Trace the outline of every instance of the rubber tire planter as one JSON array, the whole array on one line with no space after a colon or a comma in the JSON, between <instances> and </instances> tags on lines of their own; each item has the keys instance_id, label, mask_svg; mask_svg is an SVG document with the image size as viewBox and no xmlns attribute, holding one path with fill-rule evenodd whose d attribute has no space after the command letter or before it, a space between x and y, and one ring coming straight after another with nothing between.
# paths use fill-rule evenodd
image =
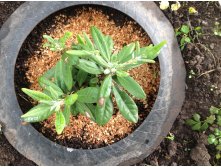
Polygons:
<instances>
[{"instance_id":1,"label":"rubber tire planter","mask_svg":"<svg viewBox=\"0 0 221 167\"><path fill-rule=\"evenodd\" d=\"M185 95L185 69L184 65L174 32L173 28L169 22L154 2L99 2L26 2L18 8L4 24L0 32L0 65L1 69L0 74L1 81L0 88L0 119L4 126L4 133L9 142L22 154L39 165L130 165L139 162L150 154L160 143L167 134L180 111ZM151 112L145 120L132 134L116 143L102 148L89 150L79 149L73 149L62 146L55 143L46 138L30 125L24 126L20 126L21 122L20 117L22 113L17 100L14 88L14 68L17 56L24 41L29 34L38 23L51 14L61 9L71 6L82 4L94 4L108 6L116 9L126 14L131 17L144 28L155 45L163 40L167 40L167 44L162 50L159 57L161 73L160 86L157 98Z\"/></svg>"}]
</instances>

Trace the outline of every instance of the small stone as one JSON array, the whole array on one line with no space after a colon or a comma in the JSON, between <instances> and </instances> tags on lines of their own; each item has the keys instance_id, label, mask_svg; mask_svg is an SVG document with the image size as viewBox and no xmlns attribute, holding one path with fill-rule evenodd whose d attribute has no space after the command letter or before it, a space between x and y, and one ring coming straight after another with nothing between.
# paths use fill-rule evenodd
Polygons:
<instances>
[{"instance_id":1,"label":"small stone","mask_svg":"<svg viewBox=\"0 0 221 167\"><path fill-rule=\"evenodd\" d=\"M210 49L214 49L215 45L216 44L212 43L210 45Z\"/></svg>"},{"instance_id":2,"label":"small stone","mask_svg":"<svg viewBox=\"0 0 221 167\"><path fill-rule=\"evenodd\" d=\"M191 159L195 161L197 165L202 166L211 166L211 165L209 161L211 157L210 156L207 150L207 149L203 143L199 143L196 147L192 149L190 155Z\"/></svg>"},{"instance_id":3,"label":"small stone","mask_svg":"<svg viewBox=\"0 0 221 167\"><path fill-rule=\"evenodd\" d=\"M171 165L172 166L178 166L176 162L172 162Z\"/></svg>"},{"instance_id":4,"label":"small stone","mask_svg":"<svg viewBox=\"0 0 221 167\"><path fill-rule=\"evenodd\" d=\"M204 20L202 21L202 25L207 26L208 24L208 22Z\"/></svg>"}]
</instances>

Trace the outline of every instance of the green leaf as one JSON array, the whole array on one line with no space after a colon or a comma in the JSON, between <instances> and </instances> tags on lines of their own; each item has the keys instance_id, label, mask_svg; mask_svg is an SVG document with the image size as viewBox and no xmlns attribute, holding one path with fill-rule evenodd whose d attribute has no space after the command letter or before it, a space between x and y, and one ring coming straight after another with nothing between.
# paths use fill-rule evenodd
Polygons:
<instances>
[{"instance_id":1,"label":"green leaf","mask_svg":"<svg viewBox=\"0 0 221 167\"><path fill-rule=\"evenodd\" d=\"M214 133L216 136L219 136L220 132L221 131L217 128L215 128Z\"/></svg>"},{"instance_id":2,"label":"green leaf","mask_svg":"<svg viewBox=\"0 0 221 167\"><path fill-rule=\"evenodd\" d=\"M138 41L136 41L135 44L135 54L134 54L136 57L140 55L140 45Z\"/></svg>"},{"instance_id":3,"label":"green leaf","mask_svg":"<svg viewBox=\"0 0 221 167\"><path fill-rule=\"evenodd\" d=\"M199 122L201 117L200 116L200 115L196 113L193 115L193 119L198 122Z\"/></svg>"},{"instance_id":4,"label":"green leaf","mask_svg":"<svg viewBox=\"0 0 221 167\"><path fill-rule=\"evenodd\" d=\"M107 97L104 101L104 105L100 106L101 105L97 104L95 115L95 120L98 125L103 125L107 123L111 118L113 114L113 105L111 100L110 97L108 99Z\"/></svg>"},{"instance_id":5,"label":"green leaf","mask_svg":"<svg viewBox=\"0 0 221 167\"><path fill-rule=\"evenodd\" d=\"M77 106L78 101L77 101L72 105L70 107L70 111L73 116L77 116L79 114L79 110L78 112L76 105Z\"/></svg>"},{"instance_id":6,"label":"green leaf","mask_svg":"<svg viewBox=\"0 0 221 167\"><path fill-rule=\"evenodd\" d=\"M85 45L85 42L81 35L78 34L77 36L77 40L79 44L84 45Z\"/></svg>"},{"instance_id":7,"label":"green leaf","mask_svg":"<svg viewBox=\"0 0 221 167\"><path fill-rule=\"evenodd\" d=\"M201 122L197 122L196 124L192 126L192 130L196 130L197 131L201 129Z\"/></svg>"},{"instance_id":8,"label":"green leaf","mask_svg":"<svg viewBox=\"0 0 221 167\"><path fill-rule=\"evenodd\" d=\"M208 129L208 123L206 122L204 122L201 127L200 130L202 131L206 131L204 130Z\"/></svg>"},{"instance_id":9,"label":"green leaf","mask_svg":"<svg viewBox=\"0 0 221 167\"><path fill-rule=\"evenodd\" d=\"M216 107L212 106L211 105L209 112L210 110L210 114L218 114L220 109Z\"/></svg>"},{"instance_id":10,"label":"green leaf","mask_svg":"<svg viewBox=\"0 0 221 167\"><path fill-rule=\"evenodd\" d=\"M60 43L64 44L64 47L66 42L69 38L71 38L73 34L72 32L65 32L65 33L59 40Z\"/></svg>"},{"instance_id":11,"label":"green leaf","mask_svg":"<svg viewBox=\"0 0 221 167\"><path fill-rule=\"evenodd\" d=\"M82 85L86 80L88 76L88 73L84 72L86 71L80 70L79 70L77 74L77 81L80 88Z\"/></svg>"},{"instance_id":12,"label":"green leaf","mask_svg":"<svg viewBox=\"0 0 221 167\"><path fill-rule=\"evenodd\" d=\"M208 143L210 144L214 144L216 141L216 137L212 134L211 133L208 137Z\"/></svg>"},{"instance_id":13,"label":"green leaf","mask_svg":"<svg viewBox=\"0 0 221 167\"><path fill-rule=\"evenodd\" d=\"M99 98L105 98L110 96L111 90L112 81L112 77L113 76L109 75L108 76L107 75L101 85L99 93Z\"/></svg>"},{"instance_id":14,"label":"green leaf","mask_svg":"<svg viewBox=\"0 0 221 167\"><path fill-rule=\"evenodd\" d=\"M121 77L125 77L129 76L129 73L125 72L126 71L117 70L116 72L117 76Z\"/></svg>"},{"instance_id":15,"label":"green leaf","mask_svg":"<svg viewBox=\"0 0 221 167\"><path fill-rule=\"evenodd\" d=\"M110 53L107 41L105 38L105 37L98 28L94 27L91 27L91 32L95 45L100 52L100 53L105 60L108 61L110 60Z\"/></svg>"},{"instance_id":16,"label":"green leaf","mask_svg":"<svg viewBox=\"0 0 221 167\"><path fill-rule=\"evenodd\" d=\"M70 106L75 103L75 102L78 98L78 94L76 92L75 94L71 94L65 97L67 98L64 99L65 105L66 105Z\"/></svg>"},{"instance_id":17,"label":"green leaf","mask_svg":"<svg viewBox=\"0 0 221 167\"><path fill-rule=\"evenodd\" d=\"M98 54L94 54L94 55L90 57L90 59L100 65L100 66L108 68L109 66L109 64Z\"/></svg>"},{"instance_id":18,"label":"green leaf","mask_svg":"<svg viewBox=\"0 0 221 167\"><path fill-rule=\"evenodd\" d=\"M37 91L24 88L22 88L22 91L33 99L38 101L43 100L48 100L48 101L52 100L52 98L45 94L41 92Z\"/></svg>"},{"instance_id":19,"label":"green leaf","mask_svg":"<svg viewBox=\"0 0 221 167\"><path fill-rule=\"evenodd\" d=\"M98 74L102 74L103 72L96 64L96 63L86 60L82 59L80 59L78 64L77 67L82 70L83 70L88 73L91 74L96 74L94 75Z\"/></svg>"},{"instance_id":20,"label":"green leaf","mask_svg":"<svg viewBox=\"0 0 221 167\"><path fill-rule=\"evenodd\" d=\"M97 102L98 98L99 90L99 88L95 87L89 87L82 89L78 91L77 92L78 96L78 100L79 102L88 103L93 103Z\"/></svg>"},{"instance_id":21,"label":"green leaf","mask_svg":"<svg viewBox=\"0 0 221 167\"><path fill-rule=\"evenodd\" d=\"M44 89L48 90L50 93L50 94L54 92L55 90L56 94L58 94L58 97L62 96L64 94L62 90L54 83L46 78L42 76L38 79L38 81L40 86ZM51 92L52 90L50 89L53 89L53 92Z\"/></svg>"},{"instance_id":22,"label":"green leaf","mask_svg":"<svg viewBox=\"0 0 221 167\"><path fill-rule=\"evenodd\" d=\"M92 120L95 121L94 112L95 112L95 108L92 104L88 104L82 103L78 101L76 103L76 110L80 113L88 117Z\"/></svg>"},{"instance_id":23,"label":"green leaf","mask_svg":"<svg viewBox=\"0 0 221 167\"><path fill-rule=\"evenodd\" d=\"M94 51L80 50L69 50L65 52L68 56L68 58L71 57L73 57L86 58L93 55L94 54L96 53Z\"/></svg>"},{"instance_id":24,"label":"green leaf","mask_svg":"<svg viewBox=\"0 0 221 167\"><path fill-rule=\"evenodd\" d=\"M185 25L182 25L181 30L181 32L185 33L183 34L188 34L190 30L189 31L189 26Z\"/></svg>"},{"instance_id":25,"label":"green leaf","mask_svg":"<svg viewBox=\"0 0 221 167\"><path fill-rule=\"evenodd\" d=\"M61 95L62 94L58 94L60 93L56 91L50 86L45 89L49 91L47 92L50 94L48 94L51 98L55 100L59 98Z\"/></svg>"},{"instance_id":26,"label":"green leaf","mask_svg":"<svg viewBox=\"0 0 221 167\"><path fill-rule=\"evenodd\" d=\"M221 151L221 144L220 144L216 146L216 150Z\"/></svg>"},{"instance_id":27,"label":"green leaf","mask_svg":"<svg viewBox=\"0 0 221 167\"><path fill-rule=\"evenodd\" d=\"M218 161L221 157L221 154L219 153L216 154L216 158Z\"/></svg>"},{"instance_id":28,"label":"green leaf","mask_svg":"<svg viewBox=\"0 0 221 167\"><path fill-rule=\"evenodd\" d=\"M67 64L66 65L62 59L61 60L60 59L56 65L55 72L55 83L65 92L71 91L73 84L72 71L72 67Z\"/></svg>"},{"instance_id":29,"label":"green leaf","mask_svg":"<svg viewBox=\"0 0 221 167\"><path fill-rule=\"evenodd\" d=\"M86 33L83 33L84 37L84 38L86 42L87 47L91 50L94 50L94 47L92 42Z\"/></svg>"},{"instance_id":30,"label":"green leaf","mask_svg":"<svg viewBox=\"0 0 221 167\"><path fill-rule=\"evenodd\" d=\"M20 117L26 122L38 122L42 121L46 119L52 114L56 111L52 110L51 111L51 106L46 104L38 104L38 105L34 107L26 113Z\"/></svg>"},{"instance_id":31,"label":"green leaf","mask_svg":"<svg viewBox=\"0 0 221 167\"><path fill-rule=\"evenodd\" d=\"M162 42L154 46L150 45L146 47L140 49L140 53L142 58L148 59L152 60L155 59L160 52L160 51L165 44L167 43L166 41L162 41Z\"/></svg>"},{"instance_id":32,"label":"green leaf","mask_svg":"<svg viewBox=\"0 0 221 167\"><path fill-rule=\"evenodd\" d=\"M192 40L188 37L185 37L184 39L186 43L190 43L191 41Z\"/></svg>"},{"instance_id":33,"label":"green leaf","mask_svg":"<svg viewBox=\"0 0 221 167\"><path fill-rule=\"evenodd\" d=\"M131 77L130 76L124 77L117 76L117 78L122 87L123 87L131 94L136 97L140 99L145 99L146 97L146 95L144 91L140 85Z\"/></svg>"},{"instance_id":34,"label":"green leaf","mask_svg":"<svg viewBox=\"0 0 221 167\"><path fill-rule=\"evenodd\" d=\"M67 53L68 51L62 54L62 60L66 63L70 65L75 65L79 63L79 57L77 56L71 55Z\"/></svg>"},{"instance_id":35,"label":"green leaf","mask_svg":"<svg viewBox=\"0 0 221 167\"><path fill-rule=\"evenodd\" d=\"M206 118L205 122L210 123L208 124L213 124L216 118L215 115L210 115L210 116Z\"/></svg>"},{"instance_id":36,"label":"green leaf","mask_svg":"<svg viewBox=\"0 0 221 167\"><path fill-rule=\"evenodd\" d=\"M65 118L62 112L58 111L60 112L56 112L55 127L57 134L61 134L64 129L66 124L65 119Z\"/></svg>"},{"instance_id":37,"label":"green leaf","mask_svg":"<svg viewBox=\"0 0 221 167\"><path fill-rule=\"evenodd\" d=\"M90 78L89 85L93 85L96 86L97 85L99 81L98 77L95 77L91 79Z\"/></svg>"},{"instance_id":38,"label":"green leaf","mask_svg":"<svg viewBox=\"0 0 221 167\"><path fill-rule=\"evenodd\" d=\"M46 38L48 42L54 43L55 41L51 36L47 35L43 35L43 37L45 40Z\"/></svg>"},{"instance_id":39,"label":"green leaf","mask_svg":"<svg viewBox=\"0 0 221 167\"><path fill-rule=\"evenodd\" d=\"M117 105L119 109L121 114L129 121L135 123L138 121L138 109L134 101L133 100L127 93L120 90L114 86L113 87L113 91Z\"/></svg>"},{"instance_id":40,"label":"green leaf","mask_svg":"<svg viewBox=\"0 0 221 167\"><path fill-rule=\"evenodd\" d=\"M117 58L119 63L123 63L129 61L131 58L132 60L132 54L135 48L135 43L132 43L128 45L123 47L121 51L118 53Z\"/></svg>"},{"instance_id":41,"label":"green leaf","mask_svg":"<svg viewBox=\"0 0 221 167\"><path fill-rule=\"evenodd\" d=\"M217 117L217 123L220 127L221 125L221 116L219 114Z\"/></svg>"},{"instance_id":42,"label":"green leaf","mask_svg":"<svg viewBox=\"0 0 221 167\"><path fill-rule=\"evenodd\" d=\"M107 46L109 58L110 61L110 57L113 50L114 44L114 43L111 37L109 36L105 36L106 44L107 42Z\"/></svg>"},{"instance_id":43,"label":"green leaf","mask_svg":"<svg viewBox=\"0 0 221 167\"><path fill-rule=\"evenodd\" d=\"M55 66L53 67L47 71L41 76L48 79L49 79L53 78L55 73Z\"/></svg>"},{"instance_id":44,"label":"green leaf","mask_svg":"<svg viewBox=\"0 0 221 167\"><path fill-rule=\"evenodd\" d=\"M192 126L196 124L197 122L191 119L187 119L186 122L187 125Z\"/></svg>"},{"instance_id":45,"label":"green leaf","mask_svg":"<svg viewBox=\"0 0 221 167\"><path fill-rule=\"evenodd\" d=\"M70 119L71 111L70 112L71 108L69 105L65 105L63 113L65 120L66 125L68 125L70 123Z\"/></svg>"}]
</instances>

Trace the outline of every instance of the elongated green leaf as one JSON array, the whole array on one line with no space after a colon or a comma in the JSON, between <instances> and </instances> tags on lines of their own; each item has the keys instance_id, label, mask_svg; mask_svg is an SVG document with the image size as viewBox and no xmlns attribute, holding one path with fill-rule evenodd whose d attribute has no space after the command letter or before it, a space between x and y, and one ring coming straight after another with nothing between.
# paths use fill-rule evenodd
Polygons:
<instances>
[{"instance_id":1,"label":"elongated green leaf","mask_svg":"<svg viewBox=\"0 0 221 167\"><path fill-rule=\"evenodd\" d=\"M128 73L124 71L120 71L120 70L116 72L117 76L121 77L125 77L129 76L129 73Z\"/></svg>"},{"instance_id":2,"label":"elongated green leaf","mask_svg":"<svg viewBox=\"0 0 221 167\"><path fill-rule=\"evenodd\" d=\"M51 36L47 35L43 35L43 38L48 40L48 42L54 43L55 41Z\"/></svg>"},{"instance_id":3,"label":"elongated green leaf","mask_svg":"<svg viewBox=\"0 0 221 167\"><path fill-rule=\"evenodd\" d=\"M103 125L107 123L111 118L113 114L113 105L111 99L109 98L111 97L107 98L106 97L104 105L102 106L101 107L98 103L97 105L95 115L95 120L98 125Z\"/></svg>"},{"instance_id":4,"label":"elongated green leaf","mask_svg":"<svg viewBox=\"0 0 221 167\"><path fill-rule=\"evenodd\" d=\"M66 92L71 90L73 85L72 71L72 67L69 65L64 63L63 60L61 60L56 64L55 73L55 81L56 85L58 85L62 90Z\"/></svg>"},{"instance_id":5,"label":"elongated green leaf","mask_svg":"<svg viewBox=\"0 0 221 167\"><path fill-rule=\"evenodd\" d=\"M79 57L74 55L71 55L65 52L65 53L62 54L62 60L66 63L70 65L75 65L79 63Z\"/></svg>"},{"instance_id":6,"label":"elongated green leaf","mask_svg":"<svg viewBox=\"0 0 221 167\"><path fill-rule=\"evenodd\" d=\"M75 103L75 102L78 98L78 94L74 93L76 94L71 94L65 97L67 98L64 99L65 105L66 105L70 106Z\"/></svg>"},{"instance_id":7,"label":"elongated green leaf","mask_svg":"<svg viewBox=\"0 0 221 167\"><path fill-rule=\"evenodd\" d=\"M76 108L77 112L82 114L88 117L92 120L95 121L94 115L95 109L95 108L92 104L88 104L82 103L78 101L76 103Z\"/></svg>"},{"instance_id":8,"label":"elongated green leaf","mask_svg":"<svg viewBox=\"0 0 221 167\"><path fill-rule=\"evenodd\" d=\"M41 76L44 77L48 79L50 79L54 77L55 71L55 66L53 67L47 71Z\"/></svg>"},{"instance_id":9,"label":"elongated green leaf","mask_svg":"<svg viewBox=\"0 0 221 167\"><path fill-rule=\"evenodd\" d=\"M52 98L45 94L41 92L37 91L24 88L22 88L22 91L33 99L38 101L43 100L50 100L48 101L52 100Z\"/></svg>"},{"instance_id":10,"label":"elongated green leaf","mask_svg":"<svg viewBox=\"0 0 221 167\"><path fill-rule=\"evenodd\" d=\"M118 107L121 114L129 121L135 123L138 121L138 109L135 103L131 97L125 92L120 90L114 86L113 87L113 91L116 101Z\"/></svg>"},{"instance_id":11,"label":"elongated green leaf","mask_svg":"<svg viewBox=\"0 0 221 167\"><path fill-rule=\"evenodd\" d=\"M135 43L135 54L134 52L135 57L139 56L140 54L140 45L138 41L136 42Z\"/></svg>"},{"instance_id":12,"label":"elongated green leaf","mask_svg":"<svg viewBox=\"0 0 221 167\"><path fill-rule=\"evenodd\" d=\"M99 29L95 27L91 27L91 32L95 45L100 52L100 53L102 56L106 61L110 60L110 55L107 42L104 35L103 35Z\"/></svg>"},{"instance_id":13,"label":"elongated green leaf","mask_svg":"<svg viewBox=\"0 0 221 167\"><path fill-rule=\"evenodd\" d=\"M69 105L65 105L63 113L65 120L66 125L68 125L70 123L70 119L71 111L70 112L71 108Z\"/></svg>"},{"instance_id":14,"label":"elongated green leaf","mask_svg":"<svg viewBox=\"0 0 221 167\"><path fill-rule=\"evenodd\" d=\"M127 71L140 66L141 65L147 63L155 63L155 61L154 60L146 59L141 59L139 60L135 63L129 64L131 63L125 63L119 66L121 67L116 69L120 70Z\"/></svg>"},{"instance_id":15,"label":"elongated green leaf","mask_svg":"<svg viewBox=\"0 0 221 167\"><path fill-rule=\"evenodd\" d=\"M146 97L146 95L144 91L140 85L131 77L130 76L124 77L117 76L117 78L121 86L125 88L129 93L136 97L140 99L145 99Z\"/></svg>"},{"instance_id":16,"label":"elongated green leaf","mask_svg":"<svg viewBox=\"0 0 221 167\"><path fill-rule=\"evenodd\" d=\"M70 107L70 111L73 116L77 116L79 114L79 110L78 112L77 109L76 105L78 101L77 101L72 105Z\"/></svg>"},{"instance_id":17,"label":"elongated green leaf","mask_svg":"<svg viewBox=\"0 0 221 167\"><path fill-rule=\"evenodd\" d=\"M114 44L114 43L111 37L109 36L105 36L105 38L107 45L108 52L109 58L113 50ZM110 58L109 59L110 61Z\"/></svg>"},{"instance_id":18,"label":"elongated green leaf","mask_svg":"<svg viewBox=\"0 0 221 167\"><path fill-rule=\"evenodd\" d=\"M65 122L65 118L62 112L58 111L60 112L56 112L55 127L57 134L61 134L65 127L66 123Z\"/></svg>"},{"instance_id":19,"label":"elongated green leaf","mask_svg":"<svg viewBox=\"0 0 221 167\"><path fill-rule=\"evenodd\" d=\"M80 88L82 85L86 80L88 76L88 73L80 69L77 74L77 81Z\"/></svg>"},{"instance_id":20,"label":"elongated green leaf","mask_svg":"<svg viewBox=\"0 0 221 167\"><path fill-rule=\"evenodd\" d=\"M86 57L91 56L96 53L95 51L91 51L81 50L69 50L65 52L68 56L69 57L73 57L74 56L82 58L88 58Z\"/></svg>"},{"instance_id":21,"label":"elongated green leaf","mask_svg":"<svg viewBox=\"0 0 221 167\"><path fill-rule=\"evenodd\" d=\"M112 81L112 77L113 76L109 75L108 76L107 75L101 85L99 93L99 98L106 98L110 96L111 90Z\"/></svg>"},{"instance_id":22,"label":"elongated green leaf","mask_svg":"<svg viewBox=\"0 0 221 167\"><path fill-rule=\"evenodd\" d=\"M38 80L40 86L44 89L48 90L49 92L51 91L47 89L50 87L55 91L57 92L58 96L58 97L62 95L63 95L63 91L54 83L48 79L42 76L42 78L41 76Z\"/></svg>"},{"instance_id":23,"label":"elongated green leaf","mask_svg":"<svg viewBox=\"0 0 221 167\"><path fill-rule=\"evenodd\" d=\"M71 32L65 32L65 33L59 40L59 42L65 45L65 44L68 39L72 37L73 33Z\"/></svg>"},{"instance_id":24,"label":"elongated green leaf","mask_svg":"<svg viewBox=\"0 0 221 167\"><path fill-rule=\"evenodd\" d=\"M51 110L51 106L46 104L38 104L38 105L34 107L26 113L20 117L26 122L38 122L42 121L46 119L52 114L54 113L54 110Z\"/></svg>"},{"instance_id":25,"label":"elongated green leaf","mask_svg":"<svg viewBox=\"0 0 221 167\"><path fill-rule=\"evenodd\" d=\"M94 54L94 55L90 57L90 61L91 60L103 67L104 67L108 68L109 66L109 64L98 54Z\"/></svg>"},{"instance_id":26,"label":"elongated green leaf","mask_svg":"<svg viewBox=\"0 0 221 167\"><path fill-rule=\"evenodd\" d=\"M88 73L93 74L102 74L103 72L95 63L87 60L81 59L80 59L78 64L77 67L82 70L83 70Z\"/></svg>"},{"instance_id":27,"label":"elongated green leaf","mask_svg":"<svg viewBox=\"0 0 221 167\"><path fill-rule=\"evenodd\" d=\"M132 43L128 45L123 47L121 51L118 53L117 58L119 63L123 63L128 61L132 58L132 54L135 48L135 43Z\"/></svg>"},{"instance_id":28,"label":"elongated green leaf","mask_svg":"<svg viewBox=\"0 0 221 167\"><path fill-rule=\"evenodd\" d=\"M94 50L94 47L92 42L86 33L83 33L84 37L84 38L86 42L87 47L91 50Z\"/></svg>"},{"instance_id":29,"label":"elongated green leaf","mask_svg":"<svg viewBox=\"0 0 221 167\"><path fill-rule=\"evenodd\" d=\"M79 44L84 45L85 45L85 42L81 35L78 34L77 36L77 40Z\"/></svg>"},{"instance_id":30,"label":"elongated green leaf","mask_svg":"<svg viewBox=\"0 0 221 167\"><path fill-rule=\"evenodd\" d=\"M88 88L84 88L78 91L77 92L78 96L78 100L79 102L88 103L93 103L97 102L98 98L99 90L99 88L95 87L86 87Z\"/></svg>"},{"instance_id":31,"label":"elongated green leaf","mask_svg":"<svg viewBox=\"0 0 221 167\"><path fill-rule=\"evenodd\" d=\"M49 95L51 98L55 100L59 98L60 96L59 92L55 91L51 86L47 87L46 91L47 90L48 90L50 94Z\"/></svg>"},{"instance_id":32,"label":"elongated green leaf","mask_svg":"<svg viewBox=\"0 0 221 167\"><path fill-rule=\"evenodd\" d=\"M157 45L153 46L151 45L140 49L141 56L144 58L153 60L154 59L155 59L160 52L161 48L166 44L166 41L163 41Z\"/></svg>"}]
</instances>

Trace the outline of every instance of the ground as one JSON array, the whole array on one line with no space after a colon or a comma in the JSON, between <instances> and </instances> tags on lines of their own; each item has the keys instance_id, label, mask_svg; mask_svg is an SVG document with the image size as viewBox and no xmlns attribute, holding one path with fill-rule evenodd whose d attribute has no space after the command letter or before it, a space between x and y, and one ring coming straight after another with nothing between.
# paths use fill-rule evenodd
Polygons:
<instances>
[{"instance_id":1,"label":"ground","mask_svg":"<svg viewBox=\"0 0 221 167\"><path fill-rule=\"evenodd\" d=\"M207 144L207 133L200 133L192 131L189 127L185 125L185 120L191 117L195 112L200 113L203 117L207 117L210 106L219 106L221 97L221 80L219 76L221 71L220 65L221 55L221 47L219 47L221 40L221 36L215 36L213 32L214 25L216 21L221 22L221 9L218 2L181 2L181 8L176 12L168 10L164 11L164 13L170 21L174 28L175 29L184 24L191 25L191 28L199 26L202 27L203 32L194 42L187 45L182 52L183 57L186 67L187 72L186 85L186 97L182 109L173 126L170 132L175 136L174 140L165 139L155 151L142 162L137 165L214 165L221 164L214 157L215 149ZM0 136L0 165L35 165L34 163L28 160L18 153L7 141L2 133ZM0 28L4 22L10 15L21 3L19 2L0 2ZM195 15L189 15L187 9L192 6L199 12ZM191 69L195 73L194 75L190 73Z\"/></svg>"}]
</instances>

